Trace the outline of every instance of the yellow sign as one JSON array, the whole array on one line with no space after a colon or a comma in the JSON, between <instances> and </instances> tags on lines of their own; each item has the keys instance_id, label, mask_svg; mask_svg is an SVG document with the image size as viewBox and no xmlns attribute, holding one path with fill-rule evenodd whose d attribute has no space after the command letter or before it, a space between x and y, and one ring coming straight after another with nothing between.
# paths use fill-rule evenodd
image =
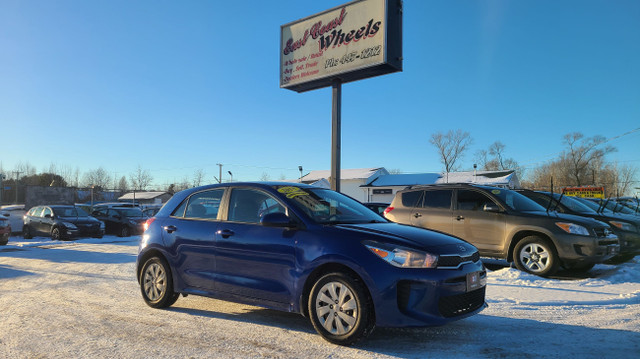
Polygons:
<instances>
[{"instance_id":1,"label":"yellow sign","mask_svg":"<svg viewBox=\"0 0 640 359\"><path fill-rule=\"evenodd\" d=\"M569 196L588 198L598 198L603 199L605 198L604 191L604 187L598 187L593 186L589 187L568 187L563 189L564 195Z\"/></svg>"}]
</instances>

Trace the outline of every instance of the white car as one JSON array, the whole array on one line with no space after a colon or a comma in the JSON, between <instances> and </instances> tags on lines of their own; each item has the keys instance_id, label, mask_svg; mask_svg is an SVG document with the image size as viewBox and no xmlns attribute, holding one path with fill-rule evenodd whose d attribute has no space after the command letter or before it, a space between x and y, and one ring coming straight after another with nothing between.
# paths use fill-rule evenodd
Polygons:
<instances>
[{"instance_id":1,"label":"white car","mask_svg":"<svg viewBox=\"0 0 640 359\"><path fill-rule=\"evenodd\" d=\"M6 205L1 207L0 208L0 215L1 215L9 219L10 224L12 229L12 233L21 233L23 225L23 217L26 212L24 205Z\"/></svg>"}]
</instances>

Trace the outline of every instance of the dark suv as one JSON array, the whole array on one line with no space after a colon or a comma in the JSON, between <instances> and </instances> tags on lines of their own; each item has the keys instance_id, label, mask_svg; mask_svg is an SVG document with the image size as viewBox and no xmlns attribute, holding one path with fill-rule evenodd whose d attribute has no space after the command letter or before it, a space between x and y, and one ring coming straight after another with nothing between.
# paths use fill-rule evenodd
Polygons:
<instances>
[{"instance_id":1,"label":"dark suv","mask_svg":"<svg viewBox=\"0 0 640 359\"><path fill-rule=\"evenodd\" d=\"M141 209L137 207L115 207L109 208L106 207L93 211L92 215L105 223L106 233L115 234L121 237L126 237L133 235L141 234L143 231L143 225L147 218L143 213Z\"/></svg>"},{"instance_id":2,"label":"dark suv","mask_svg":"<svg viewBox=\"0 0 640 359\"><path fill-rule=\"evenodd\" d=\"M592 218L610 224L610 228L619 239L621 247L620 254L610 260L609 263L616 264L628 261L640 253L640 218L634 216L617 213L607 212L599 212L585 204L580 200L576 198L555 193L526 190L518 190L518 192L533 200L546 208L562 213L570 214Z\"/></svg>"},{"instance_id":3,"label":"dark suv","mask_svg":"<svg viewBox=\"0 0 640 359\"><path fill-rule=\"evenodd\" d=\"M620 246L618 239L610 230L608 225L593 219L550 212L535 202L514 191L500 188L462 184L447 184L415 187L398 192L384 216L392 221L440 231L457 236L476 246L482 256L499 258L514 262L518 269L542 276L553 275L561 265L567 269L580 270L588 270L596 263L600 263L609 259L619 253Z\"/></svg>"},{"instance_id":4,"label":"dark suv","mask_svg":"<svg viewBox=\"0 0 640 359\"><path fill-rule=\"evenodd\" d=\"M50 206L37 206L30 209L24 217L23 230L23 235L26 240L37 235L51 236L53 240L69 239L74 237L87 236L101 238L104 234L104 223L91 216L81 208L69 205L52 205Z\"/></svg>"}]
</instances>

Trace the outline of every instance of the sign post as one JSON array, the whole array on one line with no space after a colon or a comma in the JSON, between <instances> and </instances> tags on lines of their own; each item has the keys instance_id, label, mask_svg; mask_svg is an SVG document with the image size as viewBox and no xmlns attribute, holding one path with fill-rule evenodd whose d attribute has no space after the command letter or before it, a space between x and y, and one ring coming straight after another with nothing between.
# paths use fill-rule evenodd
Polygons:
<instances>
[{"instance_id":1,"label":"sign post","mask_svg":"<svg viewBox=\"0 0 640 359\"><path fill-rule=\"evenodd\" d=\"M332 128L331 189L340 191L341 121L341 98L342 84L349 82L395 72L402 71L402 0L356 0L351 2L303 19L281 26L280 53L280 88L301 92L332 86Z\"/></svg>"}]
</instances>

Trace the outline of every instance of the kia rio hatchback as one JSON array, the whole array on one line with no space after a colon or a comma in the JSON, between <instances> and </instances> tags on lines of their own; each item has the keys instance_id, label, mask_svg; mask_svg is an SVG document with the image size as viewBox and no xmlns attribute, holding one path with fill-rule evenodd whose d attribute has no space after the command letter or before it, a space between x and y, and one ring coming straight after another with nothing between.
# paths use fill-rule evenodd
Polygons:
<instances>
[{"instance_id":1,"label":"kia rio hatchback","mask_svg":"<svg viewBox=\"0 0 640 359\"><path fill-rule=\"evenodd\" d=\"M349 345L368 335L375 326L394 327L411 327L440 325L478 313L485 307L486 272L473 245L451 236L429 230L388 222L355 200L334 191L301 184L266 183L235 183L199 187L177 193L153 218L149 219L140 244L136 267L143 300L153 308L170 307L180 296L191 294L250 304L283 311L300 313L309 318L316 331L333 344Z\"/></svg>"}]
</instances>

